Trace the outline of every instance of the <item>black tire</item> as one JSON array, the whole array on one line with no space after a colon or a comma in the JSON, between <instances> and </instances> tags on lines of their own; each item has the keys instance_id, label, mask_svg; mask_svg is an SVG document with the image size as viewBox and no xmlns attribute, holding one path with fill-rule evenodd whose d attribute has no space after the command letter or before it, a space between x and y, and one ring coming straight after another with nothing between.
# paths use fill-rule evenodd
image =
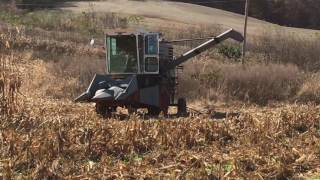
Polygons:
<instances>
[{"instance_id":1,"label":"black tire","mask_svg":"<svg viewBox=\"0 0 320 180\"><path fill-rule=\"evenodd\" d=\"M96 113L100 115L104 115L105 114L107 110L107 106L105 104L101 103L96 103L96 107L95 105L96 109Z\"/></svg>"},{"instance_id":2,"label":"black tire","mask_svg":"<svg viewBox=\"0 0 320 180\"><path fill-rule=\"evenodd\" d=\"M107 107L104 103L96 103L96 112L97 114L102 116L105 117L111 117L112 109L111 107Z\"/></svg>"},{"instance_id":3,"label":"black tire","mask_svg":"<svg viewBox=\"0 0 320 180\"><path fill-rule=\"evenodd\" d=\"M180 116L187 116L187 109L186 100L183 98L179 98L178 101L178 110L177 115Z\"/></svg>"},{"instance_id":4,"label":"black tire","mask_svg":"<svg viewBox=\"0 0 320 180\"><path fill-rule=\"evenodd\" d=\"M151 106L153 107L148 107L148 115L153 116L159 116L160 112L161 114L161 109L157 107L155 107Z\"/></svg>"},{"instance_id":5,"label":"black tire","mask_svg":"<svg viewBox=\"0 0 320 180\"><path fill-rule=\"evenodd\" d=\"M131 114L137 113L138 108L137 110L137 108L129 107L127 108L128 112L128 115L133 115Z\"/></svg>"}]
</instances>

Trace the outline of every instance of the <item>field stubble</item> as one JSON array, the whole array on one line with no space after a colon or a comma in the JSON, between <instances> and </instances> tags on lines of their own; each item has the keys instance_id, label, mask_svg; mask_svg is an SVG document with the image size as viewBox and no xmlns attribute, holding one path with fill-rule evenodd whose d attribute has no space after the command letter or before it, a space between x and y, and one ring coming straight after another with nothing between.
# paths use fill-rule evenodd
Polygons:
<instances>
[{"instance_id":1,"label":"field stubble","mask_svg":"<svg viewBox=\"0 0 320 180\"><path fill-rule=\"evenodd\" d=\"M280 179L285 178L314 177L319 173L320 151L320 126L319 107L313 104L303 105L287 105L276 107L257 108L253 106L239 109L241 117L231 117L221 121L212 119L205 115L196 117L169 119L162 118L158 119L140 120L141 118L133 115L127 121L121 121L114 119L102 119L96 115L91 105L76 104L67 100L55 100L31 93L22 85L20 90L25 95L17 96L20 107L13 113L1 114L0 129L1 148L0 167L1 176L5 178L24 177L43 178L47 177L58 178L64 177L75 178L150 178L205 178L209 179L228 178ZM1 59L8 59L18 67L22 58L5 56ZM22 74L27 72L22 70ZM4 75L7 71L2 71Z\"/></svg>"}]
</instances>

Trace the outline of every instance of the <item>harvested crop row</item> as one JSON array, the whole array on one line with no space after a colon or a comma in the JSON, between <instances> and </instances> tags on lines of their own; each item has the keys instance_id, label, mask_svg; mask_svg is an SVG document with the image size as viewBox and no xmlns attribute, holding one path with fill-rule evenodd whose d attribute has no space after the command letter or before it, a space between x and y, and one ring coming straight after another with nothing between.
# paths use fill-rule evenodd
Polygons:
<instances>
[{"instance_id":1,"label":"harvested crop row","mask_svg":"<svg viewBox=\"0 0 320 180\"><path fill-rule=\"evenodd\" d=\"M26 103L24 112L17 114L12 118L1 120L1 136L2 142L0 159L6 159L8 164L5 176L46 177L83 177L102 178L111 177L115 178L162 177L166 178L181 177L199 177L208 178L212 177L263 178L297 177L301 175L310 176L319 172L320 144L318 107L312 105L304 106L291 106L275 109L270 108L268 112L260 112L256 109L251 112L243 112L239 118L229 118L224 121L216 121L204 116L197 118L146 120L139 120L139 117L131 117L129 121L109 120L104 120L98 117L86 106L73 104L69 102L49 100L42 101L35 99Z\"/></svg>"}]
</instances>

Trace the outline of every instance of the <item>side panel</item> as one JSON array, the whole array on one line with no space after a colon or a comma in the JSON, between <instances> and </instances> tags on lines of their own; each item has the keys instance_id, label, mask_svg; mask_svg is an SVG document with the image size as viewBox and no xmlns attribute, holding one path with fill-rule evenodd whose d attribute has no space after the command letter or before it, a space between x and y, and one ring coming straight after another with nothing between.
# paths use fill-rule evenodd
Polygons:
<instances>
[{"instance_id":1,"label":"side panel","mask_svg":"<svg viewBox=\"0 0 320 180\"><path fill-rule=\"evenodd\" d=\"M159 86L154 86L152 87L144 88L140 90L140 102L143 104L155 106L159 107L160 105L160 100L159 102L160 96Z\"/></svg>"},{"instance_id":2,"label":"side panel","mask_svg":"<svg viewBox=\"0 0 320 180\"><path fill-rule=\"evenodd\" d=\"M168 110L168 108L170 105L170 94L167 88L168 87L163 87L162 85L160 95L160 107L166 114Z\"/></svg>"}]
</instances>

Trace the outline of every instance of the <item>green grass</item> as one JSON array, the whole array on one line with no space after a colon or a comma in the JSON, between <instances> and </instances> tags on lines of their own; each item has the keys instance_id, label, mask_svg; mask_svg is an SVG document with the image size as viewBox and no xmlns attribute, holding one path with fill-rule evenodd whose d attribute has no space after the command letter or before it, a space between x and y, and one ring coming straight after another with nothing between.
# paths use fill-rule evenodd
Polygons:
<instances>
[{"instance_id":1,"label":"green grass","mask_svg":"<svg viewBox=\"0 0 320 180\"><path fill-rule=\"evenodd\" d=\"M311 177L311 180L320 180L320 175L318 176Z\"/></svg>"},{"instance_id":2,"label":"green grass","mask_svg":"<svg viewBox=\"0 0 320 180\"><path fill-rule=\"evenodd\" d=\"M49 10L27 11L15 11L17 12L1 10L0 13L0 20L12 25L22 25L28 28L39 28L50 31L71 32L78 32L78 33L94 35L101 34L103 33L105 29L123 28L127 27L130 21L140 21L141 19L134 18L130 17L121 17L116 14L110 13L102 13L98 14L93 12L84 12L77 14L69 12L64 12L57 10Z\"/></svg>"}]
</instances>

